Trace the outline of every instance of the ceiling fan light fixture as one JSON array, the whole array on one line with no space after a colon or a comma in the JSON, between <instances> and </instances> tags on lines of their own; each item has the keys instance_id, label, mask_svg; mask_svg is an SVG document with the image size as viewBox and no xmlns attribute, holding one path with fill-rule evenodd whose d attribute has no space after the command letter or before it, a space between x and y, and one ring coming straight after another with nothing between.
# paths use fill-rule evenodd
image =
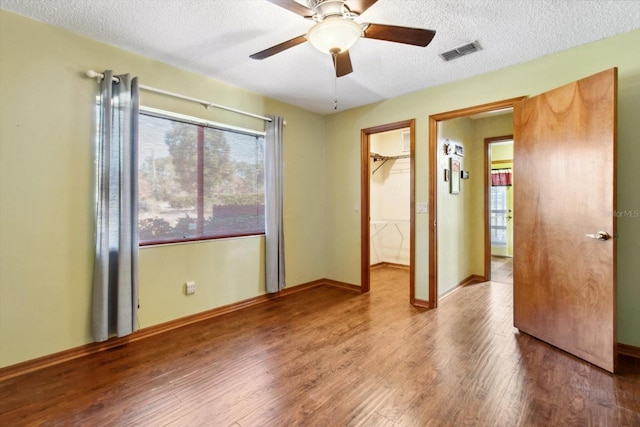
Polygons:
<instances>
[{"instance_id":1,"label":"ceiling fan light fixture","mask_svg":"<svg viewBox=\"0 0 640 427\"><path fill-rule=\"evenodd\" d=\"M310 28L306 36L307 40L310 44L321 52L330 54L335 52L339 53L344 52L353 46L362 35L363 31L361 26L353 20L341 18L336 18L332 19L326 19L316 24Z\"/></svg>"}]
</instances>

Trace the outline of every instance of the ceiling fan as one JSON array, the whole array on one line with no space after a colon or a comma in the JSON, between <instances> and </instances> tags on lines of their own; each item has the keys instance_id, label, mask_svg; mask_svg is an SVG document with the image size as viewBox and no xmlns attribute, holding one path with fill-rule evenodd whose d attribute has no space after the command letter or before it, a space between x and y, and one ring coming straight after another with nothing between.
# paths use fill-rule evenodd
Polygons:
<instances>
[{"instance_id":1,"label":"ceiling fan","mask_svg":"<svg viewBox=\"0 0 640 427\"><path fill-rule=\"evenodd\" d=\"M331 55L337 78L353 72L349 50L361 37L424 47L428 45L436 34L434 30L369 23L358 24L355 20L378 0L307 0L308 8L293 0L266 0L272 3L308 19L312 19L315 23L306 34L291 39L249 56L261 60L308 41L313 46L320 51Z\"/></svg>"}]
</instances>

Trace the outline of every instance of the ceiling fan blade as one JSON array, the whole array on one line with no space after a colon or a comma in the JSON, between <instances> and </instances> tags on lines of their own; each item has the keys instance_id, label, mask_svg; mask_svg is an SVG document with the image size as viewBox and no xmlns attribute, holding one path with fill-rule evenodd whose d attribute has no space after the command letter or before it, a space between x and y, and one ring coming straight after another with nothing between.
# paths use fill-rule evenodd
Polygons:
<instances>
[{"instance_id":1,"label":"ceiling fan blade","mask_svg":"<svg viewBox=\"0 0 640 427\"><path fill-rule=\"evenodd\" d=\"M349 52L348 50L331 56L334 63L334 67L336 72L336 77L341 77L345 75L350 74L353 70Z\"/></svg>"},{"instance_id":2,"label":"ceiling fan blade","mask_svg":"<svg viewBox=\"0 0 640 427\"><path fill-rule=\"evenodd\" d=\"M313 14L312 10L308 8L293 0L266 0L271 3L281 7L301 16L305 18L311 18Z\"/></svg>"},{"instance_id":3,"label":"ceiling fan blade","mask_svg":"<svg viewBox=\"0 0 640 427\"><path fill-rule=\"evenodd\" d=\"M363 14L367 9L377 2L377 0L347 0L346 3L350 11L357 13L359 15Z\"/></svg>"},{"instance_id":4,"label":"ceiling fan blade","mask_svg":"<svg viewBox=\"0 0 640 427\"><path fill-rule=\"evenodd\" d=\"M250 58L255 59L261 60L269 57L290 48L307 41L306 36L302 35L276 45L264 50L251 55L250 54Z\"/></svg>"},{"instance_id":5,"label":"ceiling fan blade","mask_svg":"<svg viewBox=\"0 0 640 427\"><path fill-rule=\"evenodd\" d=\"M423 29L379 24L365 24L364 35L365 38L375 39L424 47L428 45L432 40L436 33L435 31Z\"/></svg>"}]
</instances>

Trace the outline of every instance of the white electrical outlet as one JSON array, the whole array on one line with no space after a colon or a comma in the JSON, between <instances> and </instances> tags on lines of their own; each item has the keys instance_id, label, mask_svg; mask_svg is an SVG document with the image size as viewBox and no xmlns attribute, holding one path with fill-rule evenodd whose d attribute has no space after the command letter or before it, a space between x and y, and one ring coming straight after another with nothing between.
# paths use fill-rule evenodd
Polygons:
<instances>
[{"instance_id":1,"label":"white electrical outlet","mask_svg":"<svg viewBox=\"0 0 640 427\"><path fill-rule=\"evenodd\" d=\"M189 281L185 283L185 293L188 295L194 294L196 289L196 283L193 281Z\"/></svg>"}]
</instances>

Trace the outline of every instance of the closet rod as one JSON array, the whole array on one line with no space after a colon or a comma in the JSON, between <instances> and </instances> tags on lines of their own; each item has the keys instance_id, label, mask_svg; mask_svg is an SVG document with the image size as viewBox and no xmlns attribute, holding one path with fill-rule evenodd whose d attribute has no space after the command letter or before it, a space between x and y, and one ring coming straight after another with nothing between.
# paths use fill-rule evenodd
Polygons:
<instances>
[{"instance_id":1,"label":"closet rod","mask_svg":"<svg viewBox=\"0 0 640 427\"><path fill-rule=\"evenodd\" d=\"M255 118L265 121L272 122L271 118L247 112L233 108L220 105L208 101L190 97L144 85L139 85L140 89L172 97L197 103L202 105L207 109L213 107ZM104 79L104 74L92 70L88 70L85 76L92 78L100 79ZM116 83L120 80L114 76L113 79Z\"/></svg>"},{"instance_id":2,"label":"closet rod","mask_svg":"<svg viewBox=\"0 0 640 427\"><path fill-rule=\"evenodd\" d=\"M401 159L410 158L410 154L400 155L390 156L386 156L378 154L379 153L370 152L370 158L374 158L374 161L383 160L388 160Z\"/></svg>"}]
</instances>

